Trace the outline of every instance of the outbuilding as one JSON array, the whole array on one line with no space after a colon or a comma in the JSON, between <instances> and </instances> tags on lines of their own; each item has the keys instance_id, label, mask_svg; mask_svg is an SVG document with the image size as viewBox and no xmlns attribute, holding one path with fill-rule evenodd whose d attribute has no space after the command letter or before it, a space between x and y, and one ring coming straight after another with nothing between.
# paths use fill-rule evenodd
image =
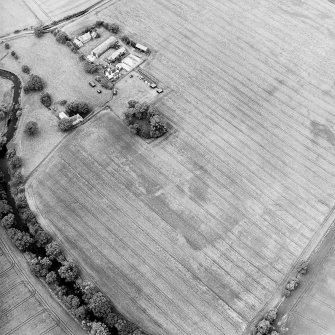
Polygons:
<instances>
[{"instance_id":1,"label":"outbuilding","mask_svg":"<svg viewBox=\"0 0 335 335\"><path fill-rule=\"evenodd\" d=\"M92 33L88 32L84 34L77 38L83 43L84 44L91 40L92 38L91 34Z\"/></svg>"},{"instance_id":2,"label":"outbuilding","mask_svg":"<svg viewBox=\"0 0 335 335\"><path fill-rule=\"evenodd\" d=\"M135 45L135 48L141 51L146 53L147 51L148 53L149 49L143 45L138 43Z\"/></svg>"},{"instance_id":3,"label":"outbuilding","mask_svg":"<svg viewBox=\"0 0 335 335\"><path fill-rule=\"evenodd\" d=\"M121 47L121 48L112 53L108 58L108 60L113 62L114 61L119 57L124 54L126 53L126 51L125 47Z\"/></svg>"},{"instance_id":4,"label":"outbuilding","mask_svg":"<svg viewBox=\"0 0 335 335\"><path fill-rule=\"evenodd\" d=\"M114 46L117 42L117 40L115 37L111 36L94 49L92 50L91 54L96 57L98 58L99 57L110 48Z\"/></svg>"},{"instance_id":5,"label":"outbuilding","mask_svg":"<svg viewBox=\"0 0 335 335\"><path fill-rule=\"evenodd\" d=\"M75 38L73 41L74 44L79 48L80 48L84 45L83 44L79 39Z\"/></svg>"}]
</instances>

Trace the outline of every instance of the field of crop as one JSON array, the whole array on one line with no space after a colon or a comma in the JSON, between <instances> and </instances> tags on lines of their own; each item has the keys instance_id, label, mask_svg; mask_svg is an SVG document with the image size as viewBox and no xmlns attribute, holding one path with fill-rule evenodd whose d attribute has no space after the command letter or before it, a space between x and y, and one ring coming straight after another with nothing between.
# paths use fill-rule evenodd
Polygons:
<instances>
[{"instance_id":1,"label":"field of crop","mask_svg":"<svg viewBox=\"0 0 335 335\"><path fill-rule=\"evenodd\" d=\"M24 334L31 335L65 335L84 334L79 325L63 309L59 310L60 307L51 306L47 303L50 302L49 292L39 283L36 285L37 279L32 276L27 270L27 266L22 267L19 260L23 258L19 251L9 250L13 247L8 245L8 240L1 234L6 234L1 228L0 247L0 334L5 335L11 334L20 335Z\"/></svg>"},{"instance_id":2,"label":"field of crop","mask_svg":"<svg viewBox=\"0 0 335 335\"><path fill-rule=\"evenodd\" d=\"M81 11L99 2L99 0L77 0L73 1L69 0L56 0L58 1L50 0L25 0L29 3L35 3L35 4L39 10L43 11L44 14L52 20L55 20L63 18L68 15Z\"/></svg>"},{"instance_id":3,"label":"field of crop","mask_svg":"<svg viewBox=\"0 0 335 335\"><path fill-rule=\"evenodd\" d=\"M247 325L276 293L281 291L280 285L301 254L313 245L329 223L327 216L335 203L335 134L333 125L335 120L334 53L335 6L327 1L262 1L208 0L204 9L203 1L124 0L102 8L97 17L113 22L119 22L142 41L146 41L159 53L146 69L173 90L160 104L175 131L171 136L148 145L141 140L130 136L118 117L109 112L101 113L69 136L27 183L27 192L30 203L39 214L42 224L62 241L68 250L114 301L121 312L153 334L230 334L242 334Z\"/></svg>"}]
</instances>

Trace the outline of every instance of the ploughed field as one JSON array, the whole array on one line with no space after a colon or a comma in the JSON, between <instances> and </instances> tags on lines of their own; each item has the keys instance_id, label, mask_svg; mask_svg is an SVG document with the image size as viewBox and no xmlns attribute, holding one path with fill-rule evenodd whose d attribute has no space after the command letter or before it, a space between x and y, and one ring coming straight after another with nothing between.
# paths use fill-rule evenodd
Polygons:
<instances>
[{"instance_id":1,"label":"ploughed field","mask_svg":"<svg viewBox=\"0 0 335 335\"><path fill-rule=\"evenodd\" d=\"M335 8L329 1L259 1L228 1L208 0L205 7L202 1L126 0L100 7L96 18L121 22L126 29L159 52L146 69L173 90L159 104L175 130L169 137L147 144L139 138L130 136L120 119L110 111L102 112L72 133L29 180L27 186L29 202L41 216L42 224L50 231L54 232L68 250L111 298L121 312L152 334L241 334L269 299L281 290L281 283L315 235L329 223L326 219L334 206L335 178L334 135L335 103L334 89L335 53Z\"/></svg>"},{"instance_id":2,"label":"ploughed field","mask_svg":"<svg viewBox=\"0 0 335 335\"><path fill-rule=\"evenodd\" d=\"M35 286L36 280L31 273L22 267L17 256L22 257L22 255L15 255L20 252L17 250L9 250L4 241L0 237L0 334L5 335L13 334L18 335L24 334L31 335L70 335L74 334L73 324L74 322L69 314L64 315L64 311L60 311L48 305L47 300L49 299L47 289L40 286ZM84 334L79 325L75 325L75 334ZM2 229L0 234L6 234Z\"/></svg>"}]
</instances>

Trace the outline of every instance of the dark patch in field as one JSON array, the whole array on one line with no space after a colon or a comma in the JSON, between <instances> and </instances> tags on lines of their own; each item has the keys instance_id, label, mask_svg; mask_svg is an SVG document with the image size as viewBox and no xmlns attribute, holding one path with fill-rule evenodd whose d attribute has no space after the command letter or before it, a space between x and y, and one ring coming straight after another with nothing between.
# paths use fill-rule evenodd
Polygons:
<instances>
[{"instance_id":1,"label":"dark patch in field","mask_svg":"<svg viewBox=\"0 0 335 335\"><path fill-rule=\"evenodd\" d=\"M319 138L319 137L325 140L330 144L333 146L335 146L335 135L329 127L325 125L315 121L311 121L311 126L312 128L311 133L312 133L314 137Z\"/></svg>"}]
</instances>

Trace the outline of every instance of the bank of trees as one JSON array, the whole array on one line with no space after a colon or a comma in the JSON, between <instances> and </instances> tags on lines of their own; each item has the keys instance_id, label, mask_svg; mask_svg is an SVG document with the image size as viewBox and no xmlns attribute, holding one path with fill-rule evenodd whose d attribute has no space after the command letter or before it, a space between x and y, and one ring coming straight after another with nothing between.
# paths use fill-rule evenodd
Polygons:
<instances>
[{"instance_id":1,"label":"bank of trees","mask_svg":"<svg viewBox=\"0 0 335 335\"><path fill-rule=\"evenodd\" d=\"M130 100L128 103L128 108L124 114L124 122L129 128L131 133L147 139L152 138L157 138L163 135L167 132L167 128L165 122L163 122L162 117L157 107L151 105L145 102L141 103L135 100Z\"/></svg>"},{"instance_id":2,"label":"bank of trees","mask_svg":"<svg viewBox=\"0 0 335 335\"><path fill-rule=\"evenodd\" d=\"M23 87L23 89L26 94L32 91L42 91L45 87L46 86L45 83L40 76L32 74L31 74L28 81Z\"/></svg>"}]
</instances>

